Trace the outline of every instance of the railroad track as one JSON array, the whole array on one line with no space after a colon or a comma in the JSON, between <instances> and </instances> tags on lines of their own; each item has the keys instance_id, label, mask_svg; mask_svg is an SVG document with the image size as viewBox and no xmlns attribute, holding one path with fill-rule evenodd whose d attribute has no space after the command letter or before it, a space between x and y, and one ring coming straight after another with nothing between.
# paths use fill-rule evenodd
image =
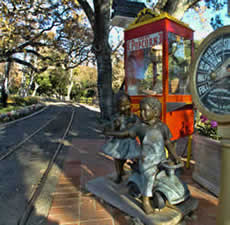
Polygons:
<instances>
[{"instance_id":1,"label":"railroad track","mask_svg":"<svg viewBox=\"0 0 230 225\"><path fill-rule=\"evenodd\" d=\"M15 163L20 165L27 176L23 180L27 180L28 184L22 183L17 184L15 180L17 176L15 170L13 176L7 175L12 183L13 183L12 188L18 186L23 186L22 190L19 194L22 196L23 202L19 197L15 197L17 202L22 201L23 213L21 208L18 212L14 212L18 222L16 223L19 225L26 225L32 211L34 205L40 194L48 176L61 150L61 149L71 127L75 113L75 107L71 106L65 106L62 111L57 114L17 144L9 148L0 155L0 170L7 166L11 166ZM29 177L34 175L33 181L28 181ZM7 192L5 198L11 197L9 192ZM13 169L5 169L6 172ZM22 192L26 190L26 193ZM4 174L3 169L2 172Z\"/></svg>"},{"instance_id":2,"label":"railroad track","mask_svg":"<svg viewBox=\"0 0 230 225\"><path fill-rule=\"evenodd\" d=\"M13 145L9 147L4 150L1 150L0 155L0 162L8 157L13 153L20 149L21 146L28 141L39 132L43 130L46 127L53 121L54 121L61 112L60 112L56 114L55 115L55 116L50 119L41 126L39 127L34 129L34 131L31 131L31 132L28 136L23 138L24 139L18 142L19 143L13 144ZM47 107L46 107L34 113L25 117L19 119L5 124L2 124L1 127L8 127L17 123L23 120L27 120L42 112L43 112L49 108Z\"/></svg>"},{"instance_id":3,"label":"railroad track","mask_svg":"<svg viewBox=\"0 0 230 225\"><path fill-rule=\"evenodd\" d=\"M0 155L0 161L5 159L11 155L13 153L19 149L20 149L20 148L24 143L28 141L39 132L46 127L54 120L57 118L55 117L53 118L40 127L34 132L27 137L17 144L7 149L7 151L1 154Z\"/></svg>"},{"instance_id":4,"label":"railroad track","mask_svg":"<svg viewBox=\"0 0 230 225\"><path fill-rule=\"evenodd\" d=\"M34 191L27 207L22 216L19 220L18 225L26 225L26 223L28 219L33 208L33 206L39 195L45 183L49 173L60 151L63 144L61 144L64 142L59 143L50 161L49 162L48 166L43 175L37 187ZM72 124L73 118L74 118L75 110L73 110L71 116L64 133L62 137L62 140L66 140L65 139L69 131Z\"/></svg>"}]
</instances>

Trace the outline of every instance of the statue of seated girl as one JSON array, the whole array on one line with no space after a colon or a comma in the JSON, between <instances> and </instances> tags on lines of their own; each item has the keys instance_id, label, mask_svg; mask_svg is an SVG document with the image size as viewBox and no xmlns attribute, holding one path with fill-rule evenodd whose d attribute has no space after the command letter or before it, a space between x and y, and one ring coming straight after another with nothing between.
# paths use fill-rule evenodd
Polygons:
<instances>
[{"instance_id":1,"label":"statue of seated girl","mask_svg":"<svg viewBox=\"0 0 230 225\"><path fill-rule=\"evenodd\" d=\"M106 143L103 147L103 152L108 155L114 158L115 167L117 175L115 182L120 183L124 174L123 166L127 159L134 159L140 156L140 146L135 139L129 137L125 138L114 137ZM128 94L120 90L116 96L116 104L118 113L115 115L113 120L106 126L104 130L105 132L114 131L122 131L128 129L138 122L139 118L135 114L131 113L131 100Z\"/></svg>"}]
</instances>

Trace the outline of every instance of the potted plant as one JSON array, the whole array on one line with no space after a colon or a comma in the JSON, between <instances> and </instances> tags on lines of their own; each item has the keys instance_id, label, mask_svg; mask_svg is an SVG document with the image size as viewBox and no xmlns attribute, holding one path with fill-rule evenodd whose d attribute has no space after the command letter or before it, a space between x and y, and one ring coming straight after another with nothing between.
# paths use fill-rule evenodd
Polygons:
<instances>
[{"instance_id":1,"label":"potted plant","mask_svg":"<svg viewBox=\"0 0 230 225\"><path fill-rule=\"evenodd\" d=\"M205 116L201 115L200 116L197 121L196 126L196 131L193 137L192 146L195 163L194 171L192 176L194 180L203 186L211 192L217 196L219 195L220 181L220 174L221 152L220 137L218 136L217 129L218 125L216 121L212 121L208 120Z\"/></svg>"}]
</instances>

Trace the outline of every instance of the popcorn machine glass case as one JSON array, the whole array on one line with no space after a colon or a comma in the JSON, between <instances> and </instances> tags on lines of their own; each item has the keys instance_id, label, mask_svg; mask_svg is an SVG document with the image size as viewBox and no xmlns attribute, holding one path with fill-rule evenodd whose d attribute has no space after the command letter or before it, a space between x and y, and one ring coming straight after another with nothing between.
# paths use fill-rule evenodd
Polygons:
<instances>
[{"instance_id":1,"label":"popcorn machine glass case","mask_svg":"<svg viewBox=\"0 0 230 225\"><path fill-rule=\"evenodd\" d=\"M193 31L187 25L163 12L158 17L148 9L141 11L135 21L125 31L125 88L127 92L131 97L132 101L132 109L135 113L139 114L139 101L144 97L149 96L153 96L158 98L162 104L162 119L169 127L173 135L173 140L193 133L194 123L194 115L192 107L192 99L189 90L189 67L193 53Z\"/></svg>"}]
</instances>

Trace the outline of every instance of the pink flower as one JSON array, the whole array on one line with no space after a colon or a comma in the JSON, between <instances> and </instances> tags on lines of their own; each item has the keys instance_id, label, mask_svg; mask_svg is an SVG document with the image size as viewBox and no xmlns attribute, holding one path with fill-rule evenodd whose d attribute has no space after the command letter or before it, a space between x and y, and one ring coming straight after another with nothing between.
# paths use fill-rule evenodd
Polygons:
<instances>
[{"instance_id":1,"label":"pink flower","mask_svg":"<svg viewBox=\"0 0 230 225\"><path fill-rule=\"evenodd\" d=\"M212 120L210 123L211 127L214 128L218 126L218 125L217 121Z\"/></svg>"}]
</instances>

